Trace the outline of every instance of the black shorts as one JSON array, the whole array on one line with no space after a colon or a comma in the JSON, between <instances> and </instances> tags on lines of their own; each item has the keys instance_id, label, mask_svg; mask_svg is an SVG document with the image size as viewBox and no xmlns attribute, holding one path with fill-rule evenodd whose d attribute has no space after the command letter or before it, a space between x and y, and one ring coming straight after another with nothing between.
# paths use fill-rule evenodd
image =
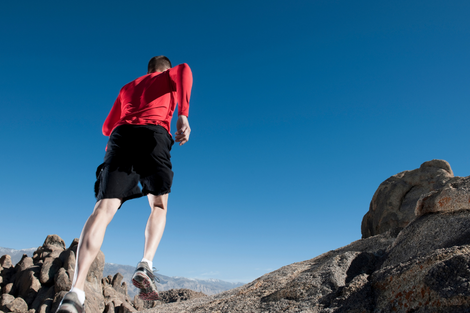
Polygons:
<instances>
[{"instance_id":1,"label":"black shorts","mask_svg":"<svg viewBox=\"0 0 470 313\"><path fill-rule=\"evenodd\" d=\"M171 192L173 174L170 153L174 140L164 127L156 125L122 125L115 128L108 141L104 162L96 170L95 196L97 200L108 198L121 198L122 202L148 194L161 195ZM142 185L142 191L138 183Z\"/></svg>"}]
</instances>

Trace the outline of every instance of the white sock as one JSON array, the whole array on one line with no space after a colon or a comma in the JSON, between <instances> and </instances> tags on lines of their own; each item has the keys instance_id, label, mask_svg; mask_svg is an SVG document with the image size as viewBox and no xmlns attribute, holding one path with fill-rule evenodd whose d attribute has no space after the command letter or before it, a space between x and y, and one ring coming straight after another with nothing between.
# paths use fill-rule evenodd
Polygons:
<instances>
[{"instance_id":1,"label":"white sock","mask_svg":"<svg viewBox=\"0 0 470 313\"><path fill-rule=\"evenodd\" d=\"M78 298L82 305L84 305L85 299L85 292L82 290L75 287L74 287L69 291L71 292L75 292L77 294Z\"/></svg>"},{"instance_id":2,"label":"white sock","mask_svg":"<svg viewBox=\"0 0 470 313\"><path fill-rule=\"evenodd\" d=\"M153 267L153 262L144 258L140 261L143 262L147 262L149 266L149 267L152 271Z\"/></svg>"}]
</instances>

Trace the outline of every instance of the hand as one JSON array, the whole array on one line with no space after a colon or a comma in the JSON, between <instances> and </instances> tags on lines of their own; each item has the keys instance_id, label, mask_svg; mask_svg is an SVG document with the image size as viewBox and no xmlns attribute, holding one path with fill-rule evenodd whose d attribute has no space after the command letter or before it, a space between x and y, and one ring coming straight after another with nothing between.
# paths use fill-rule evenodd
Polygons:
<instances>
[{"instance_id":1,"label":"hand","mask_svg":"<svg viewBox=\"0 0 470 313\"><path fill-rule=\"evenodd\" d=\"M185 115L180 115L178 116L177 125L177 130L175 134L175 141L178 142L181 147L184 144L189 140L189 136L191 131L189 124L188 119Z\"/></svg>"}]
</instances>

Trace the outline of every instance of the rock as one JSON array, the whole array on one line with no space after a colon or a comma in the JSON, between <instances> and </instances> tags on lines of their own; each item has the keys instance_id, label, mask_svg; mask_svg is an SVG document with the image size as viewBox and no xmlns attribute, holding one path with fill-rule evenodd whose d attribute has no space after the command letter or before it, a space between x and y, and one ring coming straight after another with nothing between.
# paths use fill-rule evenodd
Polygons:
<instances>
[{"instance_id":1,"label":"rock","mask_svg":"<svg viewBox=\"0 0 470 313\"><path fill-rule=\"evenodd\" d=\"M119 273L116 273L112 280L112 288L119 292L126 296L127 296L127 286L125 282L122 282L123 278L123 275Z\"/></svg>"},{"instance_id":2,"label":"rock","mask_svg":"<svg viewBox=\"0 0 470 313\"><path fill-rule=\"evenodd\" d=\"M2 287L2 293L11 293L11 288L12 290L14 279L15 281L16 268L12 265L11 261L11 257L9 255L5 255L0 258L0 265L2 265L0 273L1 277L1 280L0 287Z\"/></svg>"},{"instance_id":3,"label":"rock","mask_svg":"<svg viewBox=\"0 0 470 313\"><path fill-rule=\"evenodd\" d=\"M65 269L64 268L60 268L56 275L54 279L55 285L54 283L56 293L63 291L68 291L71 289L73 276L71 279L68 275Z\"/></svg>"},{"instance_id":4,"label":"rock","mask_svg":"<svg viewBox=\"0 0 470 313\"><path fill-rule=\"evenodd\" d=\"M85 303L85 308L87 312L102 312L105 308L104 298L103 294L102 285L102 278L105 260L104 255L100 250L99 253L90 267L87 277L85 287L85 291L87 299Z\"/></svg>"},{"instance_id":5,"label":"rock","mask_svg":"<svg viewBox=\"0 0 470 313\"><path fill-rule=\"evenodd\" d=\"M121 283L123 278L123 277L119 272L113 277L109 276L105 278L103 278L102 283L104 301L106 305L106 310L111 310L111 308L115 308L116 312L137 312L133 306L132 302L127 293L127 287L125 283Z\"/></svg>"},{"instance_id":6,"label":"rock","mask_svg":"<svg viewBox=\"0 0 470 313\"><path fill-rule=\"evenodd\" d=\"M26 312L28 311L28 307L25 301L21 298L15 298L14 296L7 294L3 294L1 298L0 307L3 311L10 312Z\"/></svg>"},{"instance_id":7,"label":"rock","mask_svg":"<svg viewBox=\"0 0 470 313\"><path fill-rule=\"evenodd\" d=\"M13 295L7 294L2 294L0 304L0 309L5 310L7 305L11 303L15 300L15 297Z\"/></svg>"},{"instance_id":8,"label":"rock","mask_svg":"<svg viewBox=\"0 0 470 313\"><path fill-rule=\"evenodd\" d=\"M23 313L28 311L28 306L25 301L21 298L18 297L11 302L5 304L4 308L7 309L7 312L16 312Z\"/></svg>"},{"instance_id":9,"label":"rock","mask_svg":"<svg viewBox=\"0 0 470 313\"><path fill-rule=\"evenodd\" d=\"M75 238L70 245L68 249L71 251L73 251L75 256L76 256L77 252L77 251L79 240L78 238Z\"/></svg>"},{"instance_id":10,"label":"rock","mask_svg":"<svg viewBox=\"0 0 470 313\"><path fill-rule=\"evenodd\" d=\"M43 260L48 257L57 258L65 249L65 242L57 235L48 235L42 246L41 246L34 252L33 259L36 261Z\"/></svg>"},{"instance_id":11,"label":"rock","mask_svg":"<svg viewBox=\"0 0 470 313\"><path fill-rule=\"evenodd\" d=\"M382 312L462 312L462 308L470 309L470 294L469 290L470 272L467 265L470 260L470 246L458 246L453 248L439 249L421 257L414 258L392 267L385 267L373 274L371 281L377 296L375 310Z\"/></svg>"},{"instance_id":12,"label":"rock","mask_svg":"<svg viewBox=\"0 0 470 313\"><path fill-rule=\"evenodd\" d=\"M46 257L41 268L40 275L40 282L43 284L51 285L50 284L54 283L54 278L59 270L62 266L62 262L59 258L47 257Z\"/></svg>"},{"instance_id":13,"label":"rock","mask_svg":"<svg viewBox=\"0 0 470 313\"><path fill-rule=\"evenodd\" d=\"M139 311L156 307L157 305L161 305L161 302L159 301L146 301L141 299L137 296L135 296L134 299L134 304L135 308Z\"/></svg>"},{"instance_id":14,"label":"rock","mask_svg":"<svg viewBox=\"0 0 470 313\"><path fill-rule=\"evenodd\" d=\"M413 258L419 257L425 255L431 251L439 249L470 244L470 211L459 211L442 214L431 214L420 217L407 226L398 236L394 242L387 251L387 257L383 265L386 266L394 266Z\"/></svg>"},{"instance_id":15,"label":"rock","mask_svg":"<svg viewBox=\"0 0 470 313\"><path fill-rule=\"evenodd\" d=\"M187 289L171 289L171 290L159 292L161 302L166 303L170 303L184 301L192 299L194 299L207 296L204 293L191 290Z\"/></svg>"},{"instance_id":16,"label":"rock","mask_svg":"<svg viewBox=\"0 0 470 313\"><path fill-rule=\"evenodd\" d=\"M41 306L41 310L44 310L44 313L49 312L56 312L59 306L61 301L67 292L68 291L60 291L59 293L55 293L53 300L52 299L52 304L45 306ZM102 312L100 311L92 311L85 309L86 312ZM86 304L87 300L86 302L85 300L85 306Z\"/></svg>"},{"instance_id":17,"label":"rock","mask_svg":"<svg viewBox=\"0 0 470 313\"><path fill-rule=\"evenodd\" d=\"M470 177L456 177L448 181L443 188L423 195L419 200L416 206L415 215L419 216L430 213L449 212L463 210L470 210Z\"/></svg>"},{"instance_id":18,"label":"rock","mask_svg":"<svg viewBox=\"0 0 470 313\"><path fill-rule=\"evenodd\" d=\"M130 303L124 302L118 307L118 312L121 313L128 313L137 312L137 311Z\"/></svg>"},{"instance_id":19,"label":"rock","mask_svg":"<svg viewBox=\"0 0 470 313\"><path fill-rule=\"evenodd\" d=\"M354 277L350 283L343 288L339 288L332 298L327 302L328 306L326 310L339 313L342 312L353 313L372 312L374 308L374 295L369 280L370 275L363 273Z\"/></svg>"},{"instance_id":20,"label":"rock","mask_svg":"<svg viewBox=\"0 0 470 313\"><path fill-rule=\"evenodd\" d=\"M7 268L11 268L12 266L11 256L9 255L2 255L4 256L0 257L0 265L3 269Z\"/></svg>"},{"instance_id":21,"label":"rock","mask_svg":"<svg viewBox=\"0 0 470 313\"><path fill-rule=\"evenodd\" d=\"M22 271L17 273L15 284L16 287L13 288L13 293L18 295L20 297L26 302L28 306L32 304L38 292L41 287L41 284L36 275L39 271L39 266L31 266ZM31 259L30 257L26 259Z\"/></svg>"},{"instance_id":22,"label":"rock","mask_svg":"<svg viewBox=\"0 0 470 313\"><path fill-rule=\"evenodd\" d=\"M65 243L62 238L61 238L57 235L48 235L43 245L43 247L47 248L51 250L63 250L66 248Z\"/></svg>"},{"instance_id":23,"label":"rock","mask_svg":"<svg viewBox=\"0 0 470 313\"><path fill-rule=\"evenodd\" d=\"M415 212L416 204L422 195L441 188L454 176L449 163L443 160L433 160L424 163L417 169L410 171L404 171L389 178L380 184L371 201L369 210L364 217L361 226L362 237L365 238L396 228L402 229L412 220L415 218Z\"/></svg>"},{"instance_id":24,"label":"rock","mask_svg":"<svg viewBox=\"0 0 470 313\"><path fill-rule=\"evenodd\" d=\"M54 297L55 293L55 289L54 286L50 286L52 287L42 287L38 292L36 297L30 307L31 308L39 312L40 311L42 307L44 307L43 311L45 311L47 307L51 307Z\"/></svg>"},{"instance_id":25,"label":"rock","mask_svg":"<svg viewBox=\"0 0 470 313\"><path fill-rule=\"evenodd\" d=\"M15 267L15 269L19 272L23 271L34 266L34 263L32 258L27 256L25 253L22 258Z\"/></svg>"},{"instance_id":26,"label":"rock","mask_svg":"<svg viewBox=\"0 0 470 313\"><path fill-rule=\"evenodd\" d=\"M110 302L106 304L104 313L115 313L115 308L113 302Z\"/></svg>"},{"instance_id":27,"label":"rock","mask_svg":"<svg viewBox=\"0 0 470 313\"><path fill-rule=\"evenodd\" d=\"M64 262L63 266L66 271L68 276L71 278L75 277L74 276L75 264L75 252L71 249L70 248L62 254L60 255L64 257Z\"/></svg>"},{"instance_id":28,"label":"rock","mask_svg":"<svg viewBox=\"0 0 470 313\"><path fill-rule=\"evenodd\" d=\"M3 289L2 288L2 293L5 293L10 294L12 290L14 284L12 283L8 283L8 285L7 283Z\"/></svg>"}]
</instances>

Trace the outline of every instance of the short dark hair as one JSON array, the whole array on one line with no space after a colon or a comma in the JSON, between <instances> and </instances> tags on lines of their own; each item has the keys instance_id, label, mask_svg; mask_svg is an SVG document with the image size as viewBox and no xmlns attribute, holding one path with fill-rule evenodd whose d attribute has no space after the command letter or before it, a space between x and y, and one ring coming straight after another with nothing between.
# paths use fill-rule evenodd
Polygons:
<instances>
[{"instance_id":1,"label":"short dark hair","mask_svg":"<svg viewBox=\"0 0 470 313\"><path fill-rule=\"evenodd\" d=\"M171 68L172 67L171 62L166 56L160 55L161 56L156 56L150 59L149 63L148 64L148 73L152 73L154 72L163 70L167 68Z\"/></svg>"}]
</instances>

